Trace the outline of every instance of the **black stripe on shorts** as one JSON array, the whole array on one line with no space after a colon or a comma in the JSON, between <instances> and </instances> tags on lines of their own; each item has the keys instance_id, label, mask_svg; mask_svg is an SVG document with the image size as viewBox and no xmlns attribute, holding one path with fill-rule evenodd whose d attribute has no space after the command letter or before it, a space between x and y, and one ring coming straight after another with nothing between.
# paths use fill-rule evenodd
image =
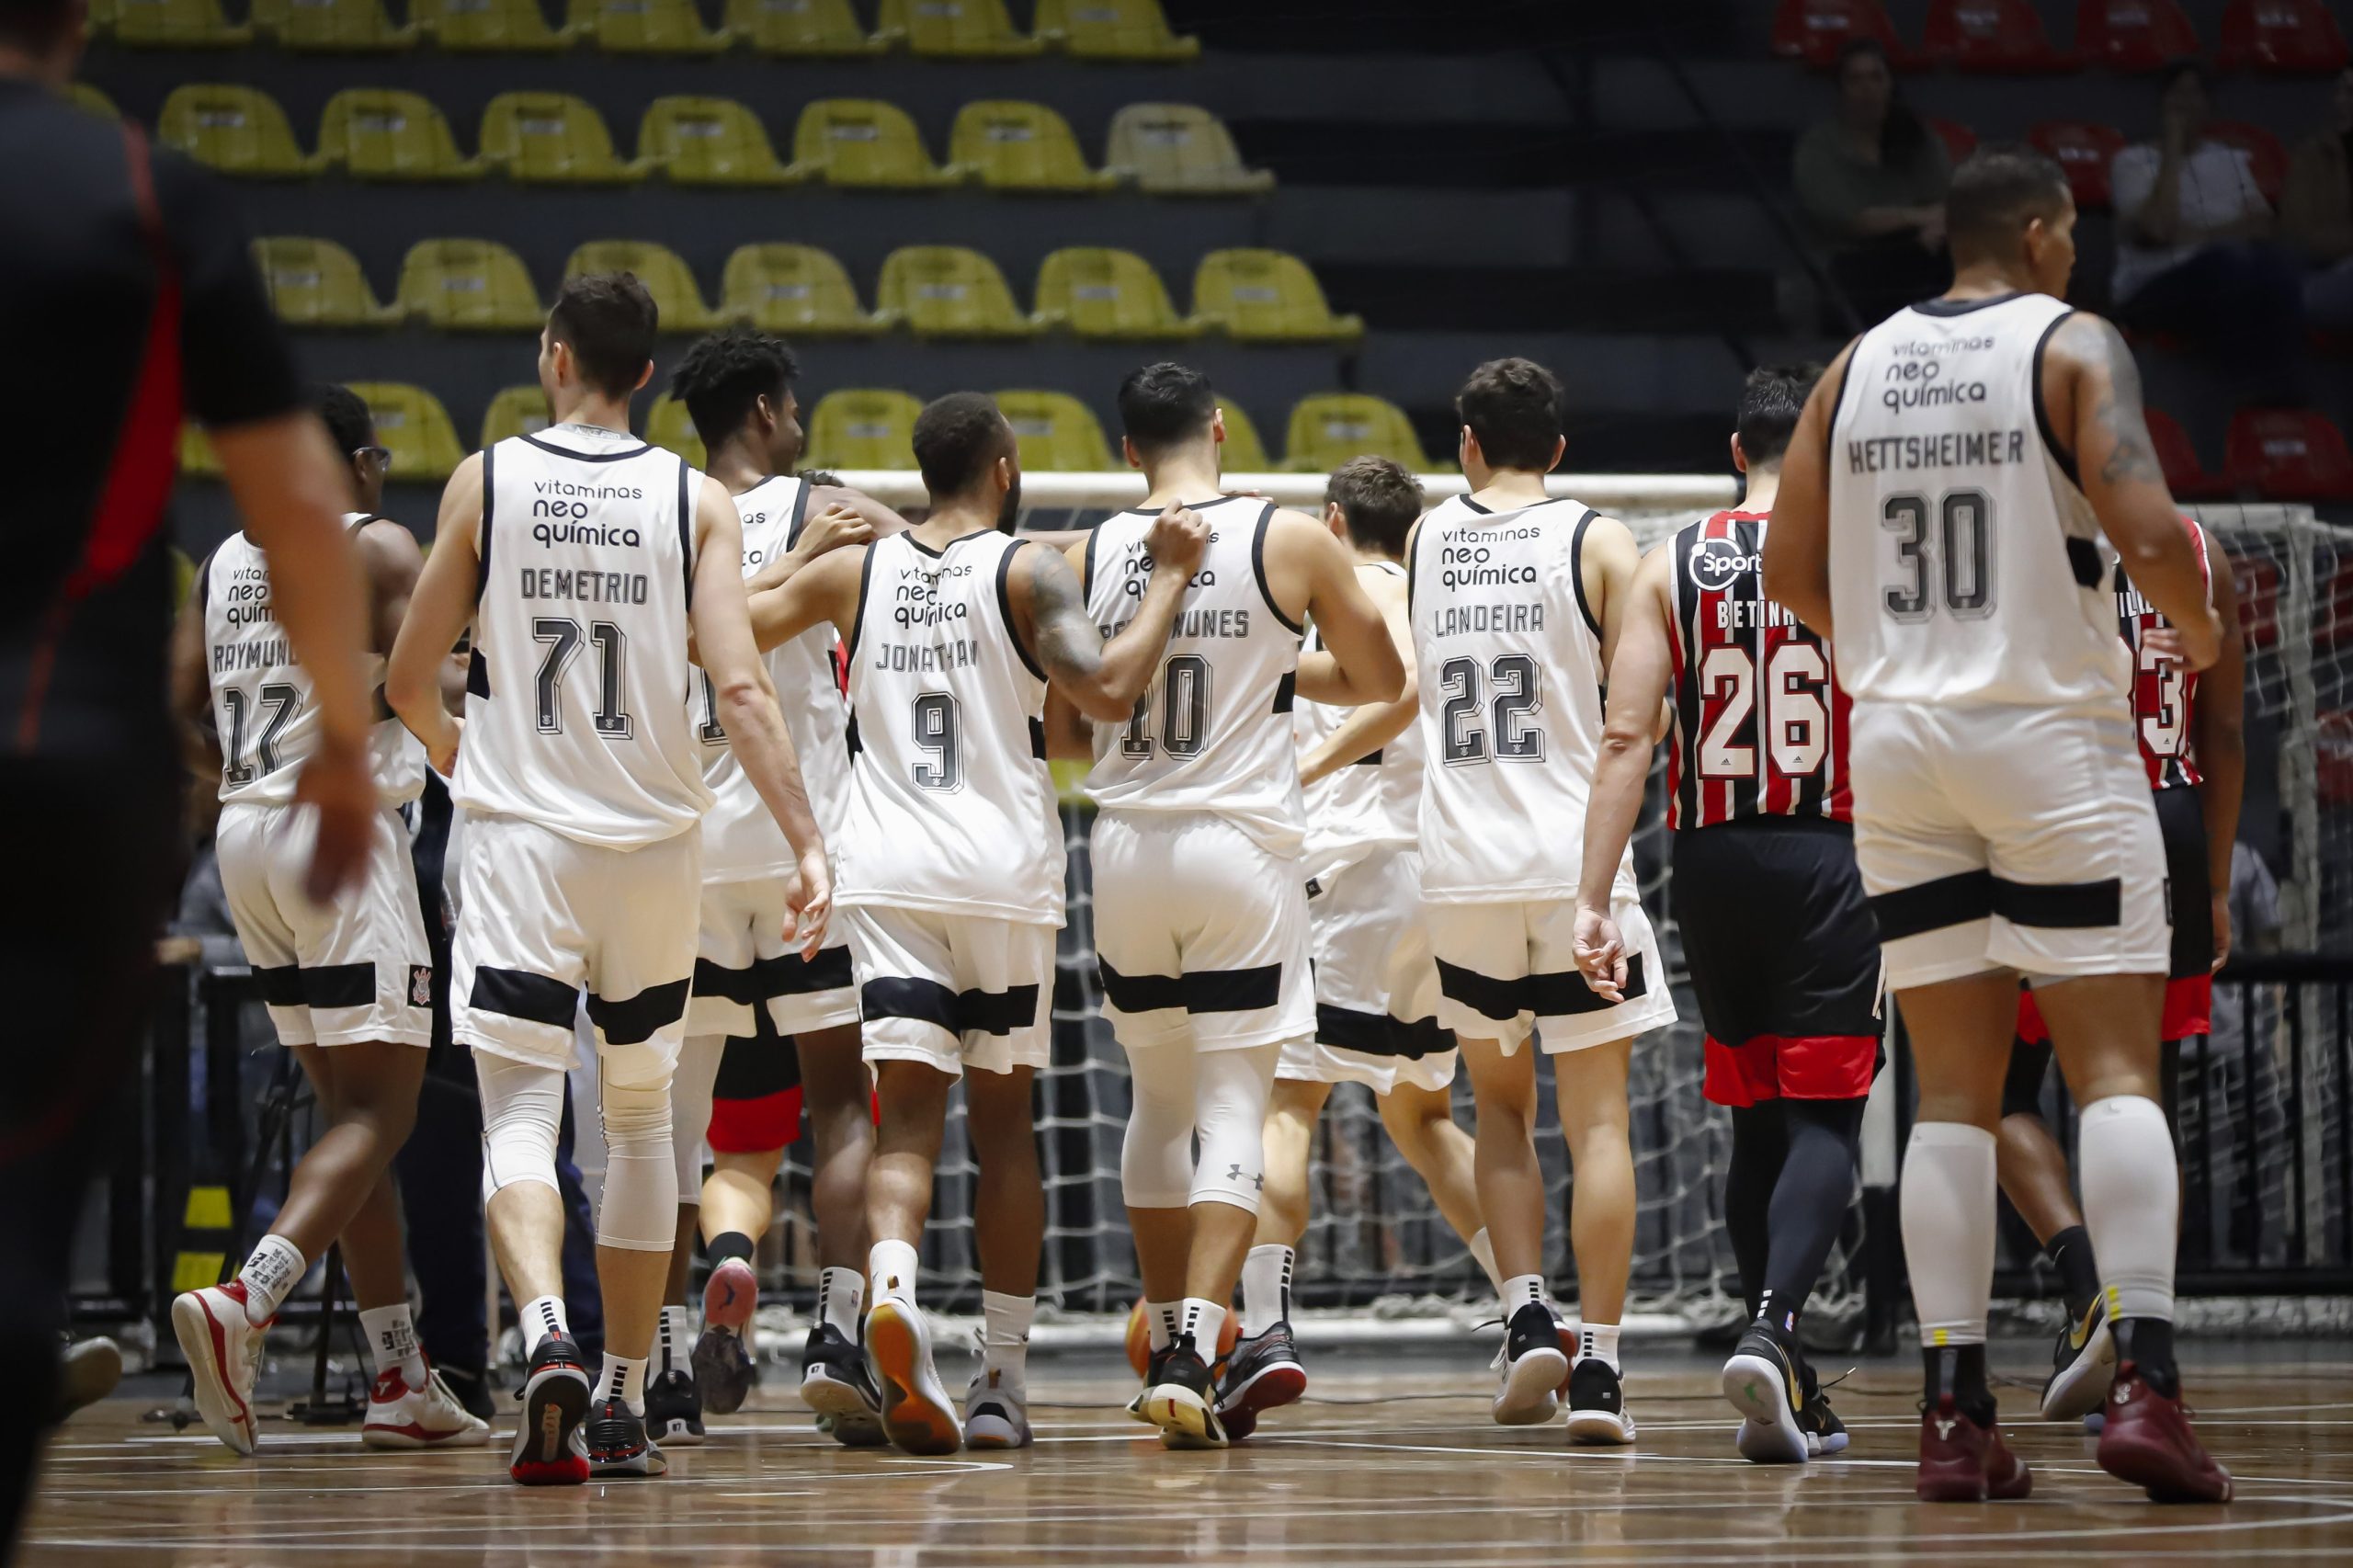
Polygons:
<instances>
[{"instance_id":1,"label":"black stripe on shorts","mask_svg":"<svg viewBox=\"0 0 2353 1568\"><path fill-rule=\"evenodd\" d=\"M1992 912L2018 926L2042 928L2083 929L2114 927L2121 923L2121 891L2120 879L2075 883L2022 883L1992 876Z\"/></svg>"},{"instance_id":2,"label":"black stripe on shorts","mask_svg":"<svg viewBox=\"0 0 2353 1568\"><path fill-rule=\"evenodd\" d=\"M866 1021L901 1017L928 1023L954 1035L975 1032L1002 1036L1036 1024L1041 991L1036 983L1011 987L1000 993L972 989L956 993L939 982L915 977L879 977L867 981L861 988L861 1011Z\"/></svg>"},{"instance_id":3,"label":"black stripe on shorts","mask_svg":"<svg viewBox=\"0 0 2353 1568\"><path fill-rule=\"evenodd\" d=\"M592 993L586 1001L588 1015L608 1045L640 1044L684 1016L690 994L690 980L683 978L646 988L627 999L608 1000Z\"/></svg>"},{"instance_id":4,"label":"black stripe on shorts","mask_svg":"<svg viewBox=\"0 0 2353 1568\"><path fill-rule=\"evenodd\" d=\"M575 1020L579 995L577 988L554 978L528 971L485 965L478 967L468 1004L472 1008L562 1028L570 1028Z\"/></svg>"},{"instance_id":5,"label":"black stripe on shorts","mask_svg":"<svg viewBox=\"0 0 2353 1568\"><path fill-rule=\"evenodd\" d=\"M1991 871L1980 869L1870 896L1870 902L1882 944L1989 917L1994 911L1995 887Z\"/></svg>"},{"instance_id":6,"label":"black stripe on shorts","mask_svg":"<svg viewBox=\"0 0 2353 1568\"><path fill-rule=\"evenodd\" d=\"M373 1006L377 994L377 968L371 961L300 970L301 996L304 1004L314 1009L364 1007Z\"/></svg>"}]
</instances>

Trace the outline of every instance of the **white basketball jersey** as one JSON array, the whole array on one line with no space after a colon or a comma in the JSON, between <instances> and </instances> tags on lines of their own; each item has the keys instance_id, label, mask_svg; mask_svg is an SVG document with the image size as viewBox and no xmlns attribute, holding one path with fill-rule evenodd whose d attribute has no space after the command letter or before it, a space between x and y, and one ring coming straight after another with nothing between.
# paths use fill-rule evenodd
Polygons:
<instances>
[{"instance_id":1,"label":"white basketball jersey","mask_svg":"<svg viewBox=\"0 0 2353 1568\"><path fill-rule=\"evenodd\" d=\"M904 533L870 545L847 657L851 711L849 782L842 830L836 842L837 905L880 905L1059 926L1063 915L1064 856L1053 784L1045 760L1042 716L1046 679L1015 633L1007 594L1007 574L1020 544L1002 533L988 531L963 536L936 553Z\"/></svg>"},{"instance_id":2,"label":"white basketball jersey","mask_svg":"<svg viewBox=\"0 0 2353 1568\"><path fill-rule=\"evenodd\" d=\"M1307 824L1304 857L1311 876L1324 876L1381 848L1409 846L1416 842L1424 752L1418 722L1381 747L1302 787ZM1332 734L1355 710L1300 699L1295 711L1296 742L1302 755ZM1375 569L1402 577L1404 568L1391 562L1371 562ZM1310 627L1305 646L1312 651L1322 647L1315 628Z\"/></svg>"},{"instance_id":3,"label":"white basketball jersey","mask_svg":"<svg viewBox=\"0 0 2353 1568\"><path fill-rule=\"evenodd\" d=\"M502 440L484 451L478 595L465 724L451 794L468 810L519 816L585 844L627 850L692 829L710 802L691 707L700 673L688 660L695 499L702 476L679 458L622 432L569 424Z\"/></svg>"},{"instance_id":4,"label":"white basketball jersey","mask_svg":"<svg viewBox=\"0 0 2353 1568\"><path fill-rule=\"evenodd\" d=\"M1506 512L1492 512L1467 496L1449 499L1431 510L1418 527L1408 564L1425 763L1419 824L1426 898L1437 903L1573 899L1580 874L1582 835L1603 721L1600 623L1586 603L1580 568L1585 537L1596 513L1579 503L1557 499ZM1633 896L1631 846L1616 877L1620 896Z\"/></svg>"},{"instance_id":5,"label":"white basketball jersey","mask_svg":"<svg viewBox=\"0 0 2353 1568\"><path fill-rule=\"evenodd\" d=\"M1210 542L1179 608L1161 666L1128 722L1094 726L1095 762L1086 790L1104 811L1211 812L1233 822L1271 855L1300 855L1306 832L1291 715L1302 630L1275 605L1265 582L1262 548L1275 506L1245 497L1189 504L1211 527ZM1109 517L1090 535L1084 558L1087 608L1108 642L1131 621L1153 569L1144 541L1157 513L1133 509Z\"/></svg>"},{"instance_id":6,"label":"white basketball jersey","mask_svg":"<svg viewBox=\"0 0 2353 1568\"><path fill-rule=\"evenodd\" d=\"M772 649L765 656L816 822L829 838L839 832L847 784L847 710L835 673L832 654L838 640L831 625L822 625ZM696 733L702 749L704 778L717 799L704 820L704 881L713 883L789 874L795 862L788 842L735 756L716 714L714 690L707 674L697 684ZM747 579L794 545L805 519L810 487L800 478L777 475L734 497L743 526L743 570Z\"/></svg>"},{"instance_id":7,"label":"white basketball jersey","mask_svg":"<svg viewBox=\"0 0 2353 1568\"><path fill-rule=\"evenodd\" d=\"M1831 427L1829 460L1829 567L1838 678L1856 700L1955 707L2003 704L2119 709L2129 693L2132 657L2118 637L2110 577L2114 556L2051 432L2040 395L2042 348L2071 308L2046 294L2019 294L1976 301L1930 301L1901 311L1860 337L1850 358Z\"/></svg>"},{"instance_id":8,"label":"white basketball jersey","mask_svg":"<svg viewBox=\"0 0 2353 1568\"><path fill-rule=\"evenodd\" d=\"M293 801L301 766L317 749L319 730L312 676L300 665L276 617L271 580L265 554L241 531L223 542L206 563L199 584L211 698L223 765L219 798L223 801L283 804ZM395 717L375 723L369 740L374 778L381 801L394 805L415 799L422 790L426 764L423 748ZM362 677L381 712L385 658L372 652L366 656ZM352 533L374 518L370 514L352 513L344 518Z\"/></svg>"}]
</instances>

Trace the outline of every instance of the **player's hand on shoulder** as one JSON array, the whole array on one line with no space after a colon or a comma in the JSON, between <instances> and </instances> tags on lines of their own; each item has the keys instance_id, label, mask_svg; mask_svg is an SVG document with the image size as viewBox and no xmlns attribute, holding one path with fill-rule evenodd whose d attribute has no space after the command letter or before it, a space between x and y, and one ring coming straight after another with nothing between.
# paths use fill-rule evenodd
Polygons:
<instances>
[{"instance_id":1,"label":"player's hand on shoulder","mask_svg":"<svg viewBox=\"0 0 2353 1568\"><path fill-rule=\"evenodd\" d=\"M1609 915L1603 911L1580 905L1576 911L1573 930L1573 956L1579 971L1593 992L1612 1004L1624 1000L1622 989L1628 979L1627 953L1623 937Z\"/></svg>"},{"instance_id":2,"label":"player's hand on shoulder","mask_svg":"<svg viewBox=\"0 0 2353 1568\"><path fill-rule=\"evenodd\" d=\"M325 741L302 767L296 789L296 801L314 809L316 831L305 889L314 903L327 903L358 881L369 851L378 801L370 758L365 745Z\"/></svg>"},{"instance_id":3,"label":"player's hand on shoulder","mask_svg":"<svg viewBox=\"0 0 2353 1568\"><path fill-rule=\"evenodd\" d=\"M1175 570L1189 579L1204 557L1210 534L1209 527L1197 512L1173 502L1155 518L1147 534L1146 546L1157 571Z\"/></svg>"},{"instance_id":4,"label":"player's hand on shoulder","mask_svg":"<svg viewBox=\"0 0 2353 1568\"><path fill-rule=\"evenodd\" d=\"M802 540L808 547L807 555L813 559L847 545L870 543L875 537L872 526L854 509L838 503L831 503L806 522Z\"/></svg>"},{"instance_id":5,"label":"player's hand on shoulder","mask_svg":"<svg viewBox=\"0 0 2353 1568\"><path fill-rule=\"evenodd\" d=\"M833 892L828 856L823 846L813 846L801 856L786 887L786 906L795 914L795 924L789 937L804 960L814 960L822 947L831 915Z\"/></svg>"}]
</instances>

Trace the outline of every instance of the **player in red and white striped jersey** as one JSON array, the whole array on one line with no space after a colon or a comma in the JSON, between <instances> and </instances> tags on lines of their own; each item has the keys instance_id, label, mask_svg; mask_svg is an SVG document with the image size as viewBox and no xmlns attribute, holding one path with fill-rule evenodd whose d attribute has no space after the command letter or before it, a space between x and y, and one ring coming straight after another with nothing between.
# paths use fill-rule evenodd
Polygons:
<instances>
[{"instance_id":1,"label":"player in red and white striped jersey","mask_svg":"<svg viewBox=\"0 0 2353 1568\"><path fill-rule=\"evenodd\" d=\"M1635 824L1662 702L1669 709L1668 817L1675 833L1671 897L1707 1031L1705 1096L1733 1111L1733 1143L1724 1195L1727 1221L1753 1321L1725 1369L1725 1392L1746 1417L1737 1446L1751 1460L1790 1462L1845 1445L1800 1350L1795 1324L1836 1237L1854 1187L1857 1139L1878 1055L1878 934L1854 859L1847 758L1849 706L1821 639L1762 592L1760 558L1784 451L1820 368L1761 368L1747 378L1731 450L1748 478L1744 506L1688 525L1643 561L1611 673L1605 739L1586 826L1585 867L1615 867ZM1578 964L1603 995L1618 975L1606 881L1588 876L1578 901Z\"/></svg>"},{"instance_id":2,"label":"player in red and white striped jersey","mask_svg":"<svg viewBox=\"0 0 2353 1568\"><path fill-rule=\"evenodd\" d=\"M2222 655L2210 670L2196 673L2169 654L2160 632L2170 625L2118 568L2115 576L2120 633L2135 655L2131 701L2136 736L2152 787L2165 855L2173 922L2171 957L2163 1010L2160 1085L2167 1122L2175 1123L2180 1040L2209 1033L2212 972L2228 957L2230 863L2244 782L2243 702L2244 646L2238 634L2236 594L2229 562L2197 522L2188 519L2212 604L2225 630ZM2073 1420L2097 1407L2112 1380L2115 1352L2101 1313L2101 1278L2069 1179L2067 1163L2040 1112L2052 1056L2049 1032L2031 991L2023 988L1997 1142L1997 1173L2004 1193L2036 1234L2059 1272L2069 1319L2060 1332L2040 1408L2046 1419Z\"/></svg>"}]
</instances>

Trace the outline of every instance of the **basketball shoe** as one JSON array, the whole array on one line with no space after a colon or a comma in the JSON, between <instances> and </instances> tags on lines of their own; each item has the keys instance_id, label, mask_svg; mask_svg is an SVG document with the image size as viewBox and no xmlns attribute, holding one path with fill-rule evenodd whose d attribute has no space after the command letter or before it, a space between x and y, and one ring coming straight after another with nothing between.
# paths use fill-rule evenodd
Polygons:
<instances>
[{"instance_id":1,"label":"basketball shoe","mask_svg":"<svg viewBox=\"0 0 2353 1568\"><path fill-rule=\"evenodd\" d=\"M1127 1414L1138 1421L1152 1425L1153 1419L1146 1410L1152 1391L1162 1382L1175 1347L1173 1342L1149 1353L1146 1369L1137 1392L1126 1407Z\"/></svg>"},{"instance_id":2,"label":"basketball shoe","mask_svg":"<svg viewBox=\"0 0 2353 1568\"><path fill-rule=\"evenodd\" d=\"M590 1463L581 1427L589 1411L593 1387L577 1344L565 1335L554 1334L543 1338L530 1355L526 1380L517 1396L523 1405L510 1457L510 1475L517 1484L585 1484L590 1474Z\"/></svg>"},{"instance_id":3,"label":"basketball shoe","mask_svg":"<svg viewBox=\"0 0 2353 1568\"><path fill-rule=\"evenodd\" d=\"M647 1378L644 1393L645 1425L656 1443L688 1446L703 1443L706 1437L699 1388L690 1371L673 1366Z\"/></svg>"},{"instance_id":4,"label":"basketball shoe","mask_svg":"<svg viewBox=\"0 0 2353 1568\"><path fill-rule=\"evenodd\" d=\"M1026 1391L1018 1384L1006 1384L1000 1372L991 1371L975 1378L969 1388L964 1409L964 1447L972 1449L1009 1449L1029 1447L1034 1439L1026 1411Z\"/></svg>"},{"instance_id":5,"label":"basketball shoe","mask_svg":"<svg viewBox=\"0 0 2353 1568\"><path fill-rule=\"evenodd\" d=\"M863 1448L888 1446L890 1439L882 1425L881 1398L862 1349L834 1325L821 1321L811 1328L804 1344L800 1390L803 1401L817 1416L819 1426L846 1447Z\"/></svg>"},{"instance_id":6,"label":"basketball shoe","mask_svg":"<svg viewBox=\"0 0 2353 1568\"><path fill-rule=\"evenodd\" d=\"M1799 1414L1799 1425L1805 1434L1809 1458L1843 1451L1849 1444L1848 1431L1832 1408L1826 1391L1847 1374L1828 1384L1819 1383L1813 1367L1802 1358L1799 1366L1802 1387L1803 1403Z\"/></svg>"},{"instance_id":7,"label":"basketball shoe","mask_svg":"<svg viewBox=\"0 0 2353 1568\"><path fill-rule=\"evenodd\" d=\"M1308 1381L1297 1354L1293 1332L1287 1320L1278 1320L1261 1334L1239 1340L1224 1362L1216 1412L1230 1441L1249 1437L1263 1412L1297 1402L1302 1396Z\"/></svg>"},{"instance_id":8,"label":"basketball shoe","mask_svg":"<svg viewBox=\"0 0 2353 1568\"><path fill-rule=\"evenodd\" d=\"M206 1427L234 1452L250 1457L256 1451L257 1440L251 1398L260 1367L265 1327L251 1324L246 1314L246 1289L241 1279L185 1292L175 1299L172 1309L173 1328L190 1371L195 1406Z\"/></svg>"},{"instance_id":9,"label":"basketball shoe","mask_svg":"<svg viewBox=\"0 0 2353 1568\"><path fill-rule=\"evenodd\" d=\"M1142 1417L1160 1428L1163 1447L1182 1449L1212 1449L1229 1447L1229 1437L1217 1414L1214 1378L1189 1333L1179 1333L1163 1355L1154 1358L1154 1377L1141 1401Z\"/></svg>"},{"instance_id":10,"label":"basketball shoe","mask_svg":"<svg viewBox=\"0 0 2353 1568\"><path fill-rule=\"evenodd\" d=\"M689 1357L703 1406L713 1414L732 1414L740 1410L757 1376L754 1320L757 1303L756 1274L747 1261L731 1256L712 1268L704 1294L703 1328Z\"/></svg>"},{"instance_id":11,"label":"basketball shoe","mask_svg":"<svg viewBox=\"0 0 2353 1568\"><path fill-rule=\"evenodd\" d=\"M620 1399L609 1396L597 1404L585 1424L585 1444L590 1473L597 1478L657 1477L666 1473L667 1464L661 1449L649 1436L645 1421Z\"/></svg>"},{"instance_id":12,"label":"basketball shoe","mask_svg":"<svg viewBox=\"0 0 2353 1568\"><path fill-rule=\"evenodd\" d=\"M1802 1354L1790 1338L1761 1319L1749 1325L1722 1369L1722 1386L1725 1397L1745 1418L1734 1437L1737 1449L1745 1458L1758 1463L1798 1463L1806 1460L1812 1450L1803 1419L1808 1403L1805 1381L1801 1372Z\"/></svg>"},{"instance_id":13,"label":"basketball shoe","mask_svg":"<svg viewBox=\"0 0 2353 1568\"><path fill-rule=\"evenodd\" d=\"M74 1412L109 1395L119 1382L123 1362L119 1346L112 1339L101 1336L77 1341L62 1341L58 1380L49 1417L51 1425L61 1424Z\"/></svg>"},{"instance_id":14,"label":"basketball shoe","mask_svg":"<svg viewBox=\"0 0 2353 1568\"><path fill-rule=\"evenodd\" d=\"M2102 1470L2142 1488L2157 1503L2228 1503L2234 1494L2233 1478L2206 1453L2190 1427L2188 1413L2177 1392L2165 1394L2129 1359L2119 1365L2106 1401L2096 1458Z\"/></svg>"},{"instance_id":15,"label":"basketball shoe","mask_svg":"<svg viewBox=\"0 0 2353 1568\"><path fill-rule=\"evenodd\" d=\"M1572 1442L1589 1445L1631 1445L1636 1435L1634 1422L1626 1407L1620 1371L1598 1356L1588 1356L1574 1361L1569 1373L1566 1428Z\"/></svg>"},{"instance_id":16,"label":"basketball shoe","mask_svg":"<svg viewBox=\"0 0 2353 1568\"><path fill-rule=\"evenodd\" d=\"M2004 1445L1995 1419L1982 1425L1960 1408L1949 1391L1939 1395L1932 1406L1924 1401L1915 1494L1923 1502L1975 1502L2024 1499L2031 1494L2031 1472Z\"/></svg>"},{"instance_id":17,"label":"basketball shoe","mask_svg":"<svg viewBox=\"0 0 2353 1568\"><path fill-rule=\"evenodd\" d=\"M2041 1394L2040 1414L2045 1420L2075 1421L2101 1406L2117 1374L2115 1344L2105 1317L2104 1302L2096 1295L2081 1313L2073 1312L2057 1335L2053 1357L2053 1370Z\"/></svg>"},{"instance_id":18,"label":"basketball shoe","mask_svg":"<svg viewBox=\"0 0 2353 1568\"><path fill-rule=\"evenodd\" d=\"M371 1385L361 1437L365 1446L381 1449L470 1448L487 1444L490 1434L489 1425L468 1411L437 1369L428 1367L423 1387L411 1386L401 1365L395 1362L381 1370Z\"/></svg>"},{"instance_id":19,"label":"basketball shoe","mask_svg":"<svg viewBox=\"0 0 2353 1568\"><path fill-rule=\"evenodd\" d=\"M927 1324L914 1302L885 1295L873 1305L865 1323L866 1349L880 1389L882 1426L892 1445L910 1454L936 1456L957 1452L964 1437L956 1411L938 1376Z\"/></svg>"},{"instance_id":20,"label":"basketball shoe","mask_svg":"<svg viewBox=\"0 0 2353 1568\"><path fill-rule=\"evenodd\" d=\"M1543 1301L1528 1301L1519 1306L1506 1322L1507 1336L1500 1359L1501 1385L1490 1406L1494 1421L1504 1426L1536 1425L1550 1421L1560 1409L1559 1388L1570 1372L1569 1359L1562 1347L1562 1335L1550 1309Z\"/></svg>"}]
</instances>

